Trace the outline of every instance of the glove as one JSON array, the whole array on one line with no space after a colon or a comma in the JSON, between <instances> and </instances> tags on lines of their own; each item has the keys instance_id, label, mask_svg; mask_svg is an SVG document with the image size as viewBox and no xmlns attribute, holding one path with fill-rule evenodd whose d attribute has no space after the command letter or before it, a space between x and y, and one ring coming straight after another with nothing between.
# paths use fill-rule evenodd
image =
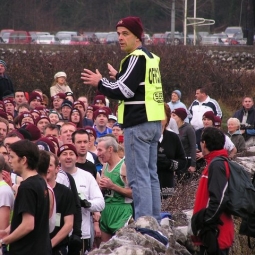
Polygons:
<instances>
[{"instance_id":1,"label":"glove","mask_svg":"<svg viewBox=\"0 0 255 255\"><path fill-rule=\"evenodd\" d=\"M80 198L80 201L81 207L86 208L90 208L91 207L91 203L87 200L85 199L81 200Z\"/></svg>"},{"instance_id":2,"label":"glove","mask_svg":"<svg viewBox=\"0 0 255 255\"><path fill-rule=\"evenodd\" d=\"M80 254L79 252L81 251L82 247L82 241L80 237L74 234L72 234L69 238L68 250L68 254L72 255L79 254Z\"/></svg>"}]
</instances>

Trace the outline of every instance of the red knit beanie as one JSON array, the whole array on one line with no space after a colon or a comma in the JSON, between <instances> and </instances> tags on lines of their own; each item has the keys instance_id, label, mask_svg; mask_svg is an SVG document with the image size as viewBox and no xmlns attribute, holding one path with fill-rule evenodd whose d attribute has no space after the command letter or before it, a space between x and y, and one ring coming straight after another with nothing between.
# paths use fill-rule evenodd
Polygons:
<instances>
[{"instance_id":1,"label":"red knit beanie","mask_svg":"<svg viewBox=\"0 0 255 255\"><path fill-rule=\"evenodd\" d=\"M121 26L126 28L136 36L142 41L143 30L143 26L141 21L139 17L132 17L130 16L122 19L117 23L116 28Z\"/></svg>"}]
</instances>

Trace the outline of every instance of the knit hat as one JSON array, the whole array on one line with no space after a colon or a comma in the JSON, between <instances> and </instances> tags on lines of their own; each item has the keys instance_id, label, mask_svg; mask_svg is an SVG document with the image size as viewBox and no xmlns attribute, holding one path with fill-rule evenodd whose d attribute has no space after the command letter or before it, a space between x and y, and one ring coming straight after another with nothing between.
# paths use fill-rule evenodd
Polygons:
<instances>
[{"instance_id":1,"label":"knit hat","mask_svg":"<svg viewBox=\"0 0 255 255\"><path fill-rule=\"evenodd\" d=\"M171 93L173 93L177 94L178 98L181 99L181 91L179 90L175 90Z\"/></svg>"},{"instance_id":2,"label":"knit hat","mask_svg":"<svg viewBox=\"0 0 255 255\"><path fill-rule=\"evenodd\" d=\"M213 125L214 125L215 117L214 113L212 111L208 111L204 113L202 118L206 118L212 121Z\"/></svg>"},{"instance_id":3,"label":"knit hat","mask_svg":"<svg viewBox=\"0 0 255 255\"><path fill-rule=\"evenodd\" d=\"M183 120L187 117L187 111L183 108L177 108L175 109L171 112L177 115L177 116Z\"/></svg>"},{"instance_id":4,"label":"knit hat","mask_svg":"<svg viewBox=\"0 0 255 255\"><path fill-rule=\"evenodd\" d=\"M94 137L96 140L97 136L96 132L94 128L90 126L86 126L84 127L85 131L86 131L90 134L93 134Z\"/></svg>"},{"instance_id":5,"label":"knit hat","mask_svg":"<svg viewBox=\"0 0 255 255\"><path fill-rule=\"evenodd\" d=\"M6 110L5 105L3 101L0 101L0 110L4 111L5 113Z\"/></svg>"},{"instance_id":6,"label":"knit hat","mask_svg":"<svg viewBox=\"0 0 255 255\"><path fill-rule=\"evenodd\" d=\"M95 111L98 109L99 109L99 107L94 105L88 105L87 110L90 110L94 112Z\"/></svg>"},{"instance_id":7,"label":"knit hat","mask_svg":"<svg viewBox=\"0 0 255 255\"><path fill-rule=\"evenodd\" d=\"M76 100L73 104L74 109L76 105L82 105L82 106L85 111L85 106L83 102L78 100L77 101Z\"/></svg>"},{"instance_id":8,"label":"knit hat","mask_svg":"<svg viewBox=\"0 0 255 255\"><path fill-rule=\"evenodd\" d=\"M38 141L41 141L46 143L49 147L51 152L55 154L55 147L52 141L46 137L40 137L42 138L38 139Z\"/></svg>"},{"instance_id":9,"label":"knit hat","mask_svg":"<svg viewBox=\"0 0 255 255\"><path fill-rule=\"evenodd\" d=\"M64 77L67 78L67 76L65 72L61 71L62 72L58 72L54 75L54 79L56 79L60 77Z\"/></svg>"},{"instance_id":10,"label":"knit hat","mask_svg":"<svg viewBox=\"0 0 255 255\"><path fill-rule=\"evenodd\" d=\"M222 122L222 120L219 116L215 116L214 119L214 126L216 127L220 127Z\"/></svg>"},{"instance_id":11,"label":"knit hat","mask_svg":"<svg viewBox=\"0 0 255 255\"><path fill-rule=\"evenodd\" d=\"M47 143L42 141L38 141L34 144L36 144L39 150L44 150L49 152L50 150L50 149Z\"/></svg>"},{"instance_id":12,"label":"knit hat","mask_svg":"<svg viewBox=\"0 0 255 255\"><path fill-rule=\"evenodd\" d=\"M14 108L15 107L15 103L14 100L10 99L6 99L2 102L4 102L4 104L10 103L13 104Z\"/></svg>"},{"instance_id":13,"label":"knit hat","mask_svg":"<svg viewBox=\"0 0 255 255\"><path fill-rule=\"evenodd\" d=\"M42 98L41 98L40 94L34 91L35 92L31 92L29 95L29 103L34 100L36 99L42 102Z\"/></svg>"},{"instance_id":14,"label":"knit hat","mask_svg":"<svg viewBox=\"0 0 255 255\"><path fill-rule=\"evenodd\" d=\"M0 117L4 118L4 119L8 120L7 113L4 111L0 110Z\"/></svg>"},{"instance_id":15,"label":"knit hat","mask_svg":"<svg viewBox=\"0 0 255 255\"><path fill-rule=\"evenodd\" d=\"M51 135L47 135L46 138L47 138L53 142L56 143L56 144L59 149L59 142L57 138Z\"/></svg>"},{"instance_id":16,"label":"knit hat","mask_svg":"<svg viewBox=\"0 0 255 255\"><path fill-rule=\"evenodd\" d=\"M0 59L0 64L2 64L5 68L6 70L7 66L7 65L5 61L1 60Z\"/></svg>"},{"instance_id":17,"label":"knit hat","mask_svg":"<svg viewBox=\"0 0 255 255\"><path fill-rule=\"evenodd\" d=\"M51 97L51 100L54 101L54 99L63 99L63 101L66 97L66 94L64 93L59 93Z\"/></svg>"},{"instance_id":18,"label":"knit hat","mask_svg":"<svg viewBox=\"0 0 255 255\"><path fill-rule=\"evenodd\" d=\"M129 30L142 41L143 30L143 26L141 21L139 17L133 17L129 16L129 17L124 18L119 21L116 26L116 28L121 26L127 28Z\"/></svg>"},{"instance_id":19,"label":"knit hat","mask_svg":"<svg viewBox=\"0 0 255 255\"><path fill-rule=\"evenodd\" d=\"M48 116L44 115L41 115L35 119L35 125L37 125L40 120L45 119L49 121L50 124L50 118L49 120Z\"/></svg>"},{"instance_id":20,"label":"knit hat","mask_svg":"<svg viewBox=\"0 0 255 255\"><path fill-rule=\"evenodd\" d=\"M25 129L30 133L31 137L31 141L35 141L41 138L41 133L37 126L33 124L29 124L21 127Z\"/></svg>"},{"instance_id":21,"label":"knit hat","mask_svg":"<svg viewBox=\"0 0 255 255\"><path fill-rule=\"evenodd\" d=\"M104 95L97 95L96 97L95 95L93 102L94 104L99 103L104 103L106 106L106 102L105 97Z\"/></svg>"},{"instance_id":22,"label":"knit hat","mask_svg":"<svg viewBox=\"0 0 255 255\"><path fill-rule=\"evenodd\" d=\"M78 157L77 151L74 145L70 144L65 144L61 146L58 151L57 156L59 157L62 153L63 152L67 150L72 150L76 155Z\"/></svg>"},{"instance_id":23,"label":"knit hat","mask_svg":"<svg viewBox=\"0 0 255 255\"><path fill-rule=\"evenodd\" d=\"M94 113L93 111L93 115L94 119L96 119L98 115L103 114L108 118L109 113L108 112L106 109L101 108L97 109Z\"/></svg>"},{"instance_id":24,"label":"knit hat","mask_svg":"<svg viewBox=\"0 0 255 255\"><path fill-rule=\"evenodd\" d=\"M24 139L26 139L32 141L32 137L30 133L24 128L23 129L23 125L22 127L18 129L18 132L23 135Z\"/></svg>"},{"instance_id":25,"label":"knit hat","mask_svg":"<svg viewBox=\"0 0 255 255\"><path fill-rule=\"evenodd\" d=\"M29 117L33 119L34 122L34 120L33 115L29 112L23 112L23 113L19 115L19 124L21 125L23 118Z\"/></svg>"},{"instance_id":26,"label":"knit hat","mask_svg":"<svg viewBox=\"0 0 255 255\"><path fill-rule=\"evenodd\" d=\"M61 105L61 109L62 108L65 106L67 106L72 109L72 104L73 106L72 102L66 99L65 99Z\"/></svg>"},{"instance_id":27,"label":"knit hat","mask_svg":"<svg viewBox=\"0 0 255 255\"><path fill-rule=\"evenodd\" d=\"M121 125L117 122L115 122L112 127L116 127L116 126L120 128L121 129L122 129Z\"/></svg>"},{"instance_id":28,"label":"knit hat","mask_svg":"<svg viewBox=\"0 0 255 255\"><path fill-rule=\"evenodd\" d=\"M108 118L110 121L110 119L113 120L117 121L117 117L115 115L111 115L111 113Z\"/></svg>"}]
</instances>

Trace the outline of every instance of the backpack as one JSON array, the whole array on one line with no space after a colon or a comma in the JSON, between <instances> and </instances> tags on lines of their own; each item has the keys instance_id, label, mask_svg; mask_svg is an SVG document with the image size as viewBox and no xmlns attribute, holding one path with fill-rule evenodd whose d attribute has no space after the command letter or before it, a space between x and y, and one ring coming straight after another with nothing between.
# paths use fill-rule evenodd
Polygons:
<instances>
[{"instance_id":1,"label":"backpack","mask_svg":"<svg viewBox=\"0 0 255 255\"><path fill-rule=\"evenodd\" d=\"M241 165L233 161L231 161L227 158L222 156L221 157L217 157L213 159L211 163L217 161L226 161L229 166L229 175L226 167L227 176L229 176L228 183L228 191L229 199L226 206L226 210L231 214L242 218L242 220L239 231L239 234L248 236L248 245L250 249L255 248L251 246L250 237L255 237L255 176L252 181L251 178Z\"/></svg>"},{"instance_id":2,"label":"backpack","mask_svg":"<svg viewBox=\"0 0 255 255\"><path fill-rule=\"evenodd\" d=\"M211 162L212 163L216 161L225 161L228 163L230 172L228 175L228 169L226 168L227 177L229 175L228 182L228 193L229 199L227 202L226 208L229 213L235 216L241 217L243 219L255 212L255 188L249 175L244 169L241 165L233 161L231 161L225 157L221 156L213 159Z\"/></svg>"}]
</instances>

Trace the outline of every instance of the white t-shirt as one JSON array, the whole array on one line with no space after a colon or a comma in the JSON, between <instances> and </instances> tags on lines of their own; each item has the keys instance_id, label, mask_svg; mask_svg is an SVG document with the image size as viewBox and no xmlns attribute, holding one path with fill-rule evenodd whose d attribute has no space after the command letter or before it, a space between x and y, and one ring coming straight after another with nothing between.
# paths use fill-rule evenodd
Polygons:
<instances>
[{"instance_id":1,"label":"white t-shirt","mask_svg":"<svg viewBox=\"0 0 255 255\"><path fill-rule=\"evenodd\" d=\"M5 207L10 207L10 210L13 210L14 202L14 194L11 188L4 180L0 181L0 207L7 206Z\"/></svg>"},{"instance_id":2,"label":"white t-shirt","mask_svg":"<svg viewBox=\"0 0 255 255\"><path fill-rule=\"evenodd\" d=\"M78 170L76 172L72 174L73 179L74 178L78 194L81 200L85 199L89 201L91 203L91 207L89 208L81 208L82 214L82 228L81 226L82 234L82 239L87 239L91 237L90 232L90 212L101 211L103 210L105 206L105 202L101 191L95 179L91 173L85 171L79 168L75 168ZM57 177L56 181L70 188L70 184L67 175L63 173L65 171L61 170L57 175Z\"/></svg>"}]
</instances>

